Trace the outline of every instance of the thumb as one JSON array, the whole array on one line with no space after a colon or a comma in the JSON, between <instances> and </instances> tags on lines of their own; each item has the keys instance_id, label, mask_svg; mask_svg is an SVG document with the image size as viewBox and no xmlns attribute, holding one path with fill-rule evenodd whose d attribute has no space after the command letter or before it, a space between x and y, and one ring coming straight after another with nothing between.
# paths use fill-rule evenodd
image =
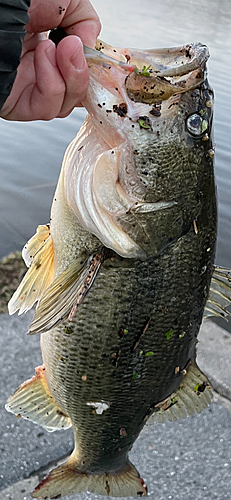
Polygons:
<instances>
[{"instance_id":1,"label":"thumb","mask_svg":"<svg viewBox=\"0 0 231 500\"><path fill-rule=\"evenodd\" d=\"M65 99L64 99L62 107L59 114L59 117L64 117L68 115L73 108L81 104L81 102L84 98L89 84L89 77L87 63L83 51L83 45L80 39L76 36L70 35L62 40L58 45L56 54L57 60L57 65L65 83L66 87Z\"/></svg>"}]
</instances>

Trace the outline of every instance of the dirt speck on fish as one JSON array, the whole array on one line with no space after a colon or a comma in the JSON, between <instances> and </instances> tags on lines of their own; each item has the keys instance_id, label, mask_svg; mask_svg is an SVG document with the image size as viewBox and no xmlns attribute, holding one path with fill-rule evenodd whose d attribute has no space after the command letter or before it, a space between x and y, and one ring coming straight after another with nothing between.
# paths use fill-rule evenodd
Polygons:
<instances>
[{"instance_id":1,"label":"dirt speck on fish","mask_svg":"<svg viewBox=\"0 0 231 500\"><path fill-rule=\"evenodd\" d=\"M213 165L212 113L213 92L208 83L206 74L207 48L199 43L177 48L145 51L128 49L116 49L99 41L96 50L85 48L90 75L90 84L84 104L89 113L85 122L66 152L51 211L51 224L38 227L37 232L23 249L23 256L29 270L9 303L10 315L17 311L21 314L38 302L35 316L30 327L30 334L40 333L44 366L36 368L36 375L21 385L8 400L7 410L30 420L50 431L72 426L75 439L75 449L68 460L49 474L32 493L33 498L55 498L87 490L101 495L120 496L146 495L147 488L136 469L128 459L128 453L145 423L182 418L201 411L211 402L210 384L195 364L196 339L205 309L207 315L223 316L231 295L227 285L230 270L213 268L216 237L216 204Z\"/></svg>"}]
</instances>

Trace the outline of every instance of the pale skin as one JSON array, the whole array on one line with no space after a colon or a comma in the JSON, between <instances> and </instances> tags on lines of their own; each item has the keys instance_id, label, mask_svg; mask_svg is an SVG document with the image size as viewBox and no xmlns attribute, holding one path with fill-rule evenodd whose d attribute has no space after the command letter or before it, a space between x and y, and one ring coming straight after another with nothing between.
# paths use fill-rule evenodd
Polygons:
<instances>
[{"instance_id":1,"label":"pale skin","mask_svg":"<svg viewBox=\"0 0 231 500\"><path fill-rule=\"evenodd\" d=\"M98 16L89 0L31 0L31 5L29 10L30 20L26 27L27 32L24 40L20 64L18 68L17 75L10 94L0 112L0 117L10 120L26 121L37 120L50 120L56 117L66 117L76 106L80 106L86 94L89 81L88 69L83 52L83 44L93 48L101 28ZM47 31L59 26L65 29L66 34L71 35L60 41L57 47L48 37Z\"/></svg>"}]
</instances>

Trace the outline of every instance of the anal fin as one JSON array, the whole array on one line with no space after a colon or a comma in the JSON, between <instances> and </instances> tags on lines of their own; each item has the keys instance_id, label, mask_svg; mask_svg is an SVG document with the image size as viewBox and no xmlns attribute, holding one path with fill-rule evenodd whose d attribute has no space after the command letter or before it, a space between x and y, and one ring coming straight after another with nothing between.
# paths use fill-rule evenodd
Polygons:
<instances>
[{"instance_id":1,"label":"anal fin","mask_svg":"<svg viewBox=\"0 0 231 500\"><path fill-rule=\"evenodd\" d=\"M22 417L44 427L47 431L52 432L56 430L69 428L72 424L70 419L61 409L56 403L49 390L45 374L45 366L40 366L35 369L36 375L26 381L16 390L14 394L9 397L6 406L6 410L17 415L18 418Z\"/></svg>"},{"instance_id":2,"label":"anal fin","mask_svg":"<svg viewBox=\"0 0 231 500\"><path fill-rule=\"evenodd\" d=\"M85 491L101 495L106 495L112 497L143 496L147 494L147 488L144 482L140 477L138 471L128 460L123 469L116 473L105 472L100 475L89 474L77 470L76 465L74 451L69 460L50 472L50 474L43 480L40 483L31 494L32 498L44 499L48 498L53 499L75 493L76 494Z\"/></svg>"},{"instance_id":3,"label":"anal fin","mask_svg":"<svg viewBox=\"0 0 231 500\"><path fill-rule=\"evenodd\" d=\"M183 419L196 413L200 413L211 403L213 396L211 388L207 378L199 369L195 362L191 362L188 366L186 370L182 371L185 373L179 387L174 394L172 394L166 399L155 406L154 411L148 419L146 425L150 425L154 423L161 423L167 421L171 421L179 419Z\"/></svg>"}]
</instances>

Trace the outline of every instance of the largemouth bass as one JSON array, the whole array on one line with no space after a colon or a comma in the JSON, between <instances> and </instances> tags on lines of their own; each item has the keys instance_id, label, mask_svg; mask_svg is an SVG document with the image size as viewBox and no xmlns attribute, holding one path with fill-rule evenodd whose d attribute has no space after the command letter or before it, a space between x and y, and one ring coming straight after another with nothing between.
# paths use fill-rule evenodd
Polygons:
<instances>
[{"instance_id":1,"label":"largemouth bass","mask_svg":"<svg viewBox=\"0 0 231 500\"><path fill-rule=\"evenodd\" d=\"M23 249L23 256L29 270L9 303L9 314L26 312L38 300L36 312L30 328L30 334L40 333L44 366L36 368L36 376L22 384L8 400L7 409L52 431L72 426L76 447L68 460L49 474L32 493L33 498L54 498L86 490L112 496L146 495L147 487L128 458L128 453L146 422L183 417L203 410L212 399L208 380L199 370L195 361L197 337L205 306L208 314L225 315L225 306L230 299L230 291L225 292L228 270L217 269L212 279L216 238L216 203L213 166L212 116L213 94L206 77L207 48L199 43L178 48L146 51L118 49L98 41L97 50L85 49L91 78L85 104L88 116L77 136L67 149L52 206L50 224L38 227L37 232ZM211 280L214 290L207 304Z\"/></svg>"}]
</instances>

